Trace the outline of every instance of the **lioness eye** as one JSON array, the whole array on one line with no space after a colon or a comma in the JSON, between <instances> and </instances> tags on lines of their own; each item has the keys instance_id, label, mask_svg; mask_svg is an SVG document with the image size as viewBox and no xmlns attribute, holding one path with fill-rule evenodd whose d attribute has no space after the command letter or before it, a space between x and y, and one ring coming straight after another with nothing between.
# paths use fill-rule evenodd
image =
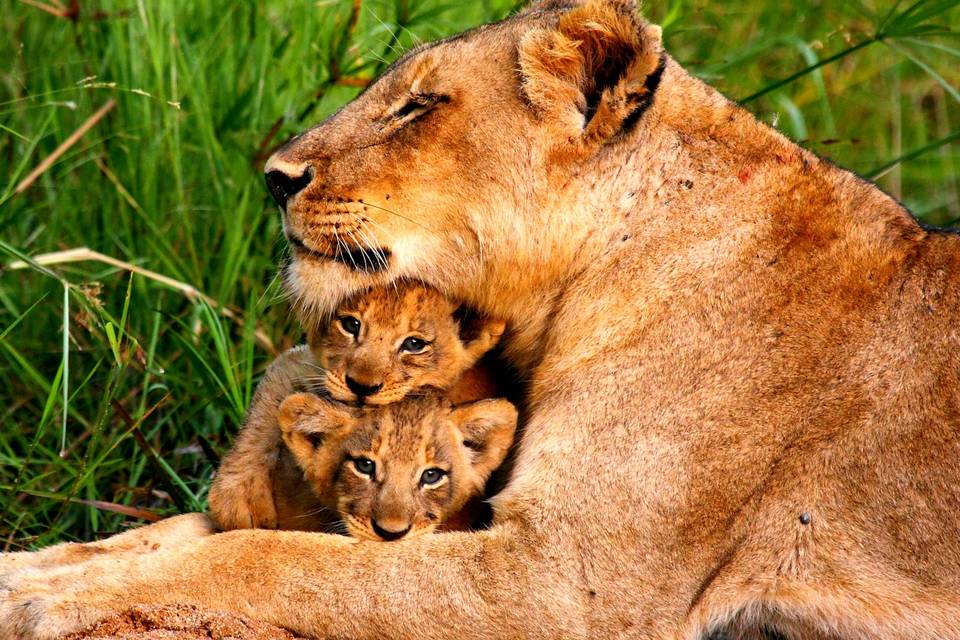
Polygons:
<instances>
[{"instance_id":1,"label":"lioness eye","mask_svg":"<svg viewBox=\"0 0 960 640\"><path fill-rule=\"evenodd\" d=\"M345 316L338 319L339 323L343 330L350 335L357 337L359 334L361 326L361 322L356 318L349 316Z\"/></svg>"},{"instance_id":2,"label":"lioness eye","mask_svg":"<svg viewBox=\"0 0 960 640\"><path fill-rule=\"evenodd\" d=\"M402 343L400 347L400 352L413 353L420 353L427 347L429 343L422 339L411 336L406 338Z\"/></svg>"},{"instance_id":3,"label":"lioness eye","mask_svg":"<svg viewBox=\"0 0 960 640\"><path fill-rule=\"evenodd\" d=\"M396 120L402 120L407 117L420 111L424 111L434 106L446 97L432 94L417 93L409 96L407 101L390 115Z\"/></svg>"},{"instance_id":4,"label":"lioness eye","mask_svg":"<svg viewBox=\"0 0 960 640\"><path fill-rule=\"evenodd\" d=\"M427 486L436 484L447 474L444 470L437 468L431 468L424 471L421 476L420 484Z\"/></svg>"},{"instance_id":5,"label":"lioness eye","mask_svg":"<svg viewBox=\"0 0 960 640\"><path fill-rule=\"evenodd\" d=\"M360 473L371 477L374 475L375 467L375 463L368 458L362 457L353 459L354 468Z\"/></svg>"},{"instance_id":6,"label":"lioness eye","mask_svg":"<svg viewBox=\"0 0 960 640\"><path fill-rule=\"evenodd\" d=\"M414 112L426 106L420 102L411 99L411 100L407 102L396 111L394 112L393 117L397 119L402 119L408 116Z\"/></svg>"}]
</instances>

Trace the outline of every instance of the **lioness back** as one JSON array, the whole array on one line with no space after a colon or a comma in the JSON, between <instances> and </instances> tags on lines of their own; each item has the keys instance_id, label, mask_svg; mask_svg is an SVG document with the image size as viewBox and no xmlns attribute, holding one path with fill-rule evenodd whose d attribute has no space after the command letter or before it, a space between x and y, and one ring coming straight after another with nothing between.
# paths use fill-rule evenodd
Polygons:
<instances>
[{"instance_id":1,"label":"lioness back","mask_svg":"<svg viewBox=\"0 0 960 640\"><path fill-rule=\"evenodd\" d=\"M469 525L470 517L461 514L470 499L480 496L491 473L503 461L512 442L517 420L517 409L506 400L492 399L456 406L440 394L431 393L386 406L360 409L325 400L312 394L302 393L289 396L280 407L278 420L284 440L322 508L337 516L351 535L362 539L389 541L428 533L454 518Z\"/></svg>"},{"instance_id":2,"label":"lioness back","mask_svg":"<svg viewBox=\"0 0 960 640\"><path fill-rule=\"evenodd\" d=\"M309 348L300 347L282 355L268 370L258 389L234 447L224 458L209 495L209 510L221 529L254 528L304 529L318 527L318 519L304 517L304 513L316 512L314 495L303 486L299 469L284 448L276 420L278 407L286 396L297 391L314 391L338 401L359 405L381 406L401 400L409 394L425 389L444 390L456 404L493 396L495 387L485 369L474 365L498 342L504 330L504 322L474 315L432 288L410 281L400 281L389 286L368 288L341 304L331 318L308 328Z\"/></svg>"}]
</instances>

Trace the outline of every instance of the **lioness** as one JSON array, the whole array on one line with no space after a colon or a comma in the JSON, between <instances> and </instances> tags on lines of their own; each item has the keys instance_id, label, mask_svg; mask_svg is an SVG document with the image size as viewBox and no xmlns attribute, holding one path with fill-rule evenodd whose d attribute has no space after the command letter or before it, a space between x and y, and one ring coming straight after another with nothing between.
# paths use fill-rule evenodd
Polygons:
<instances>
[{"instance_id":1,"label":"lioness","mask_svg":"<svg viewBox=\"0 0 960 640\"><path fill-rule=\"evenodd\" d=\"M291 350L271 365L259 387L235 445L224 458L208 495L211 514L220 529L256 528L313 529L323 521L304 516L321 508L311 492L302 488L301 471L284 453L276 417L280 401L296 390L315 389L339 401L358 404L383 405L399 401L410 393L428 389L446 390L448 397L458 403L494 396L495 387L483 367L474 367L479 359L497 344L505 328L504 322L471 314L430 287L411 281L400 281L387 286L371 287L342 302L331 316L307 324L309 346Z\"/></svg>"},{"instance_id":2,"label":"lioness","mask_svg":"<svg viewBox=\"0 0 960 640\"><path fill-rule=\"evenodd\" d=\"M380 541L392 541L429 533L441 525L469 526L470 513L460 514L469 501L480 496L492 472L502 463L513 440L518 413L512 404L503 399L487 399L454 407L444 396L434 392L376 409L354 409L304 393L290 395L280 407L278 420L286 444L327 514L343 522L347 532L357 538Z\"/></svg>"},{"instance_id":3,"label":"lioness","mask_svg":"<svg viewBox=\"0 0 960 640\"><path fill-rule=\"evenodd\" d=\"M513 477L495 501L494 525L483 532L424 536L387 545L352 544L340 536L248 530L204 537L171 550L111 557L47 571L6 572L0 627L8 636L47 638L138 602L186 602L250 614L319 638L663 638L748 637L765 629L788 638L960 638L960 237L921 228L901 206L872 185L802 149L690 75L661 50L660 30L639 20L631 2L547 0L508 20L412 51L346 108L284 146L265 167L295 252L285 281L307 323L362 287L412 276L511 324L504 351L531 380ZM360 270L334 248L344 240L356 255L383 258L376 270ZM366 218L376 232L365 241L336 233Z\"/></svg>"}]
</instances>

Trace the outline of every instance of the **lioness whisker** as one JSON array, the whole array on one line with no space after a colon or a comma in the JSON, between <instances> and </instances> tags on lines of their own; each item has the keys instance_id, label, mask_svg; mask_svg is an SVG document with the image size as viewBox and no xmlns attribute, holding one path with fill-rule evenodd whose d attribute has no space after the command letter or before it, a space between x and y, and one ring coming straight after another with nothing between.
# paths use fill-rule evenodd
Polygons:
<instances>
[{"instance_id":1,"label":"lioness whisker","mask_svg":"<svg viewBox=\"0 0 960 640\"><path fill-rule=\"evenodd\" d=\"M382 270L386 270L389 265L388 259L383 249L377 246L375 231L368 226L368 223L381 228L383 227L370 218L359 218L360 230L364 238L370 238L366 245L376 256L379 264ZM390 282L390 284L394 290L395 294L399 297L399 290L395 280Z\"/></svg>"},{"instance_id":2,"label":"lioness whisker","mask_svg":"<svg viewBox=\"0 0 960 640\"><path fill-rule=\"evenodd\" d=\"M382 248L378 247L376 243L376 236L373 232L367 225L367 220L361 217L359 227L357 230L361 235L367 248L374 254L379 264L380 269L386 269L388 266L388 260Z\"/></svg>"},{"instance_id":3,"label":"lioness whisker","mask_svg":"<svg viewBox=\"0 0 960 640\"><path fill-rule=\"evenodd\" d=\"M337 260L343 262L340 251L342 246L342 248L354 270L360 270L354 258L354 252L350 250L349 245L341 237L338 230L334 230L334 235L337 245L337 250L336 254Z\"/></svg>"},{"instance_id":4,"label":"lioness whisker","mask_svg":"<svg viewBox=\"0 0 960 640\"><path fill-rule=\"evenodd\" d=\"M373 204L368 202L364 202L365 205L385 212L394 215L431 233L439 236L438 232L419 222L388 208Z\"/></svg>"},{"instance_id":5,"label":"lioness whisker","mask_svg":"<svg viewBox=\"0 0 960 640\"><path fill-rule=\"evenodd\" d=\"M372 271L376 270L374 265L372 263L373 258L368 255L370 251L366 250L360 251L360 256L363 262L365 271ZM351 241L355 245L366 249L370 249L366 240L357 237L354 232L359 230L357 228L347 232Z\"/></svg>"}]
</instances>

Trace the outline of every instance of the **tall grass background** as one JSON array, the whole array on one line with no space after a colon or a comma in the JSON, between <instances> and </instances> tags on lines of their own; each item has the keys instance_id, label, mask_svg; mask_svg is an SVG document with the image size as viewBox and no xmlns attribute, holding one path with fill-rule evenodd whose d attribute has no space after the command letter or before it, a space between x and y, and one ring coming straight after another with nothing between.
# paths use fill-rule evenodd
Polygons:
<instances>
[{"instance_id":1,"label":"tall grass background","mask_svg":"<svg viewBox=\"0 0 960 640\"><path fill-rule=\"evenodd\" d=\"M266 362L301 338L273 275L285 252L277 210L268 199L259 170L274 146L337 109L407 47L508 15L518 7L514 0L357 0L325 1L5 0L0 15L0 239L0 549L17 550L64 540L86 540L180 511L203 509L217 458L229 447ZM667 48L688 68L805 146L873 179L930 224L951 225L960 220L960 41L960 0L674 1L648 3L647 15L664 25Z\"/></svg>"}]
</instances>

